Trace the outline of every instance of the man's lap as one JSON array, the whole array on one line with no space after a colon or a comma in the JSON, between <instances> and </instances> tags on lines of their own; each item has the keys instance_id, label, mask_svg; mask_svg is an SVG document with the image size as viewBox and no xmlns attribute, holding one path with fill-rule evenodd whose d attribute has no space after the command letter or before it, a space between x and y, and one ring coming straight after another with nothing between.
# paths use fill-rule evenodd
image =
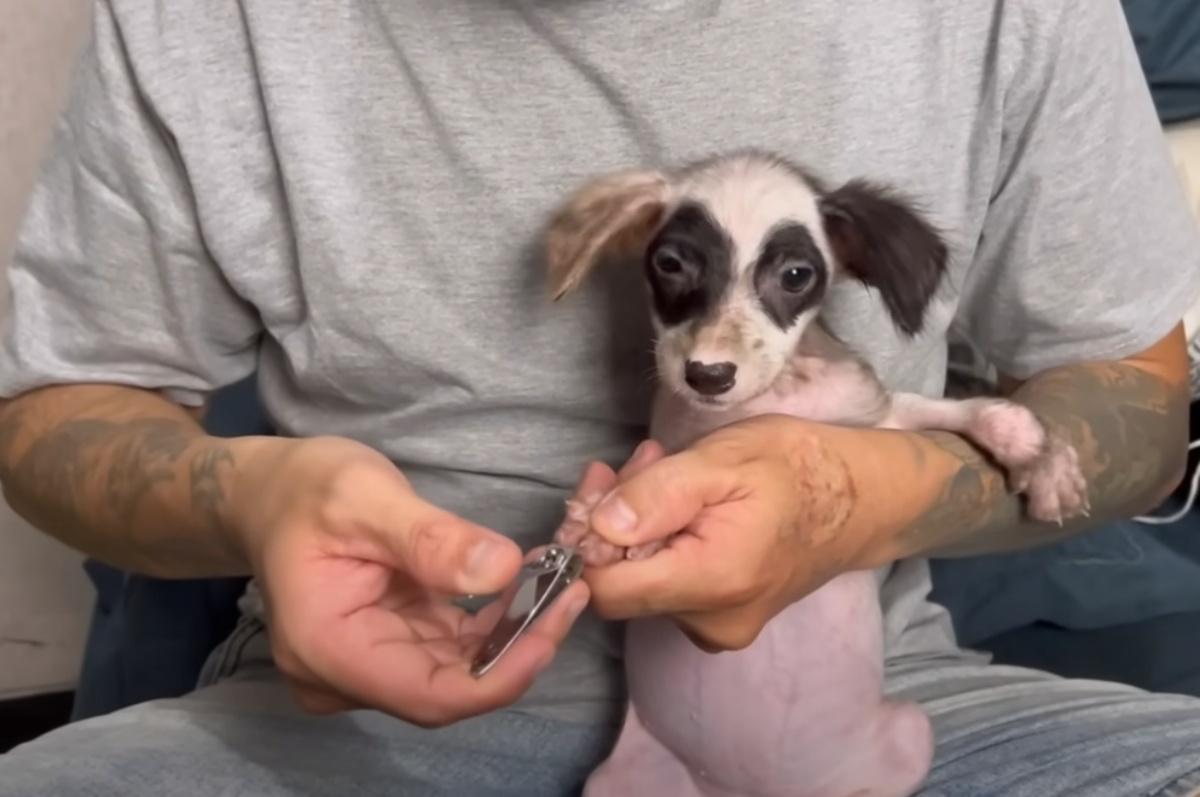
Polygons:
<instances>
[{"instance_id":1,"label":"man's lap","mask_svg":"<svg viewBox=\"0 0 1200 797\"><path fill-rule=\"evenodd\" d=\"M202 795L361 797L383 796L444 797L574 794L606 753L612 730L504 711L437 730L420 729L371 711L324 717L307 717L294 708L283 683L274 669L253 667L233 678L179 698L146 703L66 727L0 757L0 795L7 797L44 795L56 797L198 797Z\"/></svg>"},{"instance_id":2,"label":"man's lap","mask_svg":"<svg viewBox=\"0 0 1200 797\"><path fill-rule=\"evenodd\" d=\"M964 657L892 663L888 672L888 688L892 696L920 702L932 718L938 745L935 764L922 797L1125 797L1134 795L1192 796L1200 794L1200 700L1191 697L1153 694L1115 683L1066 679L1027 669L999 666Z\"/></svg>"},{"instance_id":3,"label":"man's lap","mask_svg":"<svg viewBox=\"0 0 1200 797\"><path fill-rule=\"evenodd\" d=\"M605 756L617 727L613 722L586 725L514 711L499 712L434 731L419 729L371 711L320 718L305 716L294 707L277 672L266 661L262 638L234 637L225 656L215 657L207 677L223 679L182 698L152 702L66 727L0 758L0 797L104 795L127 797L185 795L406 795L565 795L577 793L586 775ZM1200 793L1200 699L1148 694L1113 684L1065 680L1026 670L992 666L965 655L895 661L889 668L889 692L922 703L933 717L940 749L924 797L1124 797L1128 795L1190 796Z\"/></svg>"}]
</instances>

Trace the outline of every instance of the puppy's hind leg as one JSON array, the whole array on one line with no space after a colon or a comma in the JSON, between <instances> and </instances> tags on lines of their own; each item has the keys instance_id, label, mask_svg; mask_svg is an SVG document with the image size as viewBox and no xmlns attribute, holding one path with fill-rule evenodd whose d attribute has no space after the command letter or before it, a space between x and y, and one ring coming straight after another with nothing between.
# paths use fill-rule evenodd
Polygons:
<instances>
[{"instance_id":1,"label":"puppy's hind leg","mask_svg":"<svg viewBox=\"0 0 1200 797\"><path fill-rule=\"evenodd\" d=\"M634 706L630 703L623 726L612 753L589 777L583 791L583 797L636 797L660 794L672 797L734 797L723 794L716 787L694 778L688 768L643 726Z\"/></svg>"},{"instance_id":2,"label":"puppy's hind leg","mask_svg":"<svg viewBox=\"0 0 1200 797\"><path fill-rule=\"evenodd\" d=\"M1088 510L1087 484L1080 467L1077 452L1068 442L1051 433L1031 410L1015 402L1003 399L977 398L963 400L931 399L917 394L893 394L891 410L880 426L884 428L911 430L941 430L961 434L980 447L1005 469L1011 488L1028 496L1028 511L1035 520L1060 523Z\"/></svg>"}]
</instances>

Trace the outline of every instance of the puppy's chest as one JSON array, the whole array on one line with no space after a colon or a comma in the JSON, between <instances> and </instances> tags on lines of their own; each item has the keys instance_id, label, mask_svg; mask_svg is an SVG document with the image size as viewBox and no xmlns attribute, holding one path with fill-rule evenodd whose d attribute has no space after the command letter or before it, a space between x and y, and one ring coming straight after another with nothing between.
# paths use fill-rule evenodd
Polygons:
<instances>
[{"instance_id":1,"label":"puppy's chest","mask_svg":"<svg viewBox=\"0 0 1200 797\"><path fill-rule=\"evenodd\" d=\"M821 358L798 356L769 391L736 407L716 409L699 408L668 391L659 391L652 421L652 435L669 450L678 450L716 429L749 418L772 414L779 414L816 422L850 426L872 426L878 424L889 411L889 395L870 369L856 360L826 360Z\"/></svg>"},{"instance_id":2,"label":"puppy's chest","mask_svg":"<svg viewBox=\"0 0 1200 797\"><path fill-rule=\"evenodd\" d=\"M840 360L830 361L814 357L796 357L790 370L780 377L770 391L746 403L738 411L745 417L767 414L782 414L818 422L854 426L871 426L879 422L888 410L888 394L870 370L855 360Z\"/></svg>"}]
</instances>

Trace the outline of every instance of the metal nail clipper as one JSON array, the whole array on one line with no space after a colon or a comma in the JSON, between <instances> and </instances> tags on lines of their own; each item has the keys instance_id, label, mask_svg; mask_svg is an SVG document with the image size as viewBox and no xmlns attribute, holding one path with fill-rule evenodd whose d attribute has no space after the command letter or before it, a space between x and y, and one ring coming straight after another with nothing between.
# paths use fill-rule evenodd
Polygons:
<instances>
[{"instance_id":1,"label":"metal nail clipper","mask_svg":"<svg viewBox=\"0 0 1200 797\"><path fill-rule=\"evenodd\" d=\"M500 658L579 576L583 566L582 557L574 548L552 545L537 559L524 565L518 577L520 585L504 614L483 645L472 664L471 673L477 678L485 674Z\"/></svg>"}]
</instances>

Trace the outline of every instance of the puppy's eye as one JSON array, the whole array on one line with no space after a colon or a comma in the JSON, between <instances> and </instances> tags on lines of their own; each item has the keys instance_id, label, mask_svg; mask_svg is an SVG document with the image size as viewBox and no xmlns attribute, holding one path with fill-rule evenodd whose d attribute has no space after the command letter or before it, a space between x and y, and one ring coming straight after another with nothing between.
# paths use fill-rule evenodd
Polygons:
<instances>
[{"instance_id":1,"label":"puppy's eye","mask_svg":"<svg viewBox=\"0 0 1200 797\"><path fill-rule=\"evenodd\" d=\"M814 268L806 263L792 264L781 273L781 284L784 290L790 293L799 293L809 286L815 275Z\"/></svg>"},{"instance_id":2,"label":"puppy's eye","mask_svg":"<svg viewBox=\"0 0 1200 797\"><path fill-rule=\"evenodd\" d=\"M673 276L680 274L684 271L684 266L682 261L677 252L673 249L669 247L662 247L654 252L651 259L651 263L654 269L661 274Z\"/></svg>"}]
</instances>

